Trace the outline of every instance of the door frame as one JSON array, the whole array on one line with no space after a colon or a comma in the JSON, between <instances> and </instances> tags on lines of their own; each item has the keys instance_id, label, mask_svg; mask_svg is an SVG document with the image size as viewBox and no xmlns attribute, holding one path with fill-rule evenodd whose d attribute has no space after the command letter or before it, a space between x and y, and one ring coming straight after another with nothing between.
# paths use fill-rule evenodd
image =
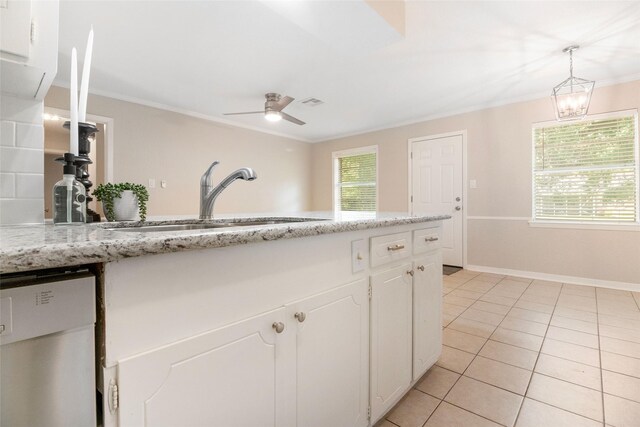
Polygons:
<instances>
[{"instance_id":1,"label":"door frame","mask_svg":"<svg viewBox=\"0 0 640 427\"><path fill-rule=\"evenodd\" d=\"M413 215L413 207L412 196L413 186L412 163L412 144L415 142L433 140L447 137L458 136L462 136L462 198L463 202L462 219L462 264L463 268L467 268L467 223L468 225L467 214L468 209L467 184L467 129L462 130L411 138L409 138L407 143L408 179L408 199L407 203L409 215Z\"/></svg>"},{"instance_id":2,"label":"door frame","mask_svg":"<svg viewBox=\"0 0 640 427\"><path fill-rule=\"evenodd\" d=\"M114 154L114 119L109 117L86 113L86 119L90 122L101 123L105 125L104 139L103 156L105 162L104 169L104 177L105 182L113 182L114 178L114 164L113 160ZM64 117L69 117L70 113L69 110L46 106L44 106L44 112Z\"/></svg>"}]
</instances>

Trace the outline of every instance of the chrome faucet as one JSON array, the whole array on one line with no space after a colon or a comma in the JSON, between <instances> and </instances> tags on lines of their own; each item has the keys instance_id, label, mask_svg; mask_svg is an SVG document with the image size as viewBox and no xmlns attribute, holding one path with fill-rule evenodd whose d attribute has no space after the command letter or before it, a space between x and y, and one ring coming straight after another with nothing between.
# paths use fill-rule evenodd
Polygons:
<instances>
[{"instance_id":1,"label":"chrome faucet","mask_svg":"<svg viewBox=\"0 0 640 427\"><path fill-rule=\"evenodd\" d=\"M214 167L220 163L218 161L214 161L204 173L201 178L200 183L200 219L211 219L213 215L213 207L216 199L224 189L228 187L233 182L238 179L250 181L257 179L257 176L254 170L250 168L241 168L233 172L221 181L217 186L213 187L211 181L211 177Z\"/></svg>"}]
</instances>

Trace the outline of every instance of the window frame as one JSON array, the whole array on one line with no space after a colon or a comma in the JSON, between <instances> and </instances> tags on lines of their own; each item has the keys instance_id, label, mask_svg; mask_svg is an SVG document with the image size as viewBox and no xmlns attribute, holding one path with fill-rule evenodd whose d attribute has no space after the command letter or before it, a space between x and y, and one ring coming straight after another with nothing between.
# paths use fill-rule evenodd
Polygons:
<instances>
[{"instance_id":1,"label":"window frame","mask_svg":"<svg viewBox=\"0 0 640 427\"><path fill-rule=\"evenodd\" d=\"M378 212L379 206L379 160L378 145L372 145L370 146L359 147L355 148L342 150L332 152L332 209L334 213L340 213L347 212L351 214L359 214L357 213L368 214ZM338 199L340 192L337 191L339 186L338 179L339 176L338 161L341 158L359 155L363 155L364 154L375 154L376 158L375 165L375 211L346 211L338 210L337 208L339 200Z\"/></svg>"},{"instance_id":2,"label":"window frame","mask_svg":"<svg viewBox=\"0 0 640 427\"><path fill-rule=\"evenodd\" d=\"M610 230L623 230L640 231L640 147L639 138L640 130L638 127L638 109L629 109L585 116L584 121L588 121L627 117L632 115L635 126L634 146L635 164L636 222L604 221L584 221L540 220L535 218L536 203L535 170L536 155L535 136L536 129L563 126L567 126L578 123L578 120L559 122L555 120L533 123L531 130L531 218L529 222L530 227L558 228L575 229Z\"/></svg>"}]
</instances>

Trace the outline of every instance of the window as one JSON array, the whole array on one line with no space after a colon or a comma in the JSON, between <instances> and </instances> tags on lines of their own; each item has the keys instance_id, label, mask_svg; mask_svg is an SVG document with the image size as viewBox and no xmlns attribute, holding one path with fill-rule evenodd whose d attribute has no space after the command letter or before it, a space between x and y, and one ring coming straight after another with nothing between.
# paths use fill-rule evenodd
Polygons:
<instances>
[{"instance_id":1,"label":"window","mask_svg":"<svg viewBox=\"0 0 640 427\"><path fill-rule=\"evenodd\" d=\"M568 124L546 123L534 125L533 134L534 155L533 160L533 220L560 222L639 224L639 200L638 182L639 178L637 112L628 112L591 116L582 121Z\"/></svg>"},{"instance_id":2,"label":"window","mask_svg":"<svg viewBox=\"0 0 640 427\"><path fill-rule=\"evenodd\" d=\"M377 146L370 146L357 149L333 152L334 196L334 211L339 212L373 212L377 210Z\"/></svg>"}]
</instances>

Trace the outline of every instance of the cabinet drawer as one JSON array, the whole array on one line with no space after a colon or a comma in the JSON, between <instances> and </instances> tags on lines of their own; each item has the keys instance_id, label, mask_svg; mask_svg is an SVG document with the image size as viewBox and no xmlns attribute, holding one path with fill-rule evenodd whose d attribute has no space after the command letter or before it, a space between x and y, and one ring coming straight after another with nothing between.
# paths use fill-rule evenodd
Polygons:
<instances>
[{"instance_id":1,"label":"cabinet drawer","mask_svg":"<svg viewBox=\"0 0 640 427\"><path fill-rule=\"evenodd\" d=\"M392 261L405 258L410 255L411 235L410 231L388 235L375 237L371 238L371 266L374 267L388 263Z\"/></svg>"},{"instance_id":2,"label":"cabinet drawer","mask_svg":"<svg viewBox=\"0 0 640 427\"><path fill-rule=\"evenodd\" d=\"M431 228L423 229L414 231L413 240L413 250L414 254L418 254L427 252L441 247L441 238L440 227L433 227Z\"/></svg>"}]
</instances>

